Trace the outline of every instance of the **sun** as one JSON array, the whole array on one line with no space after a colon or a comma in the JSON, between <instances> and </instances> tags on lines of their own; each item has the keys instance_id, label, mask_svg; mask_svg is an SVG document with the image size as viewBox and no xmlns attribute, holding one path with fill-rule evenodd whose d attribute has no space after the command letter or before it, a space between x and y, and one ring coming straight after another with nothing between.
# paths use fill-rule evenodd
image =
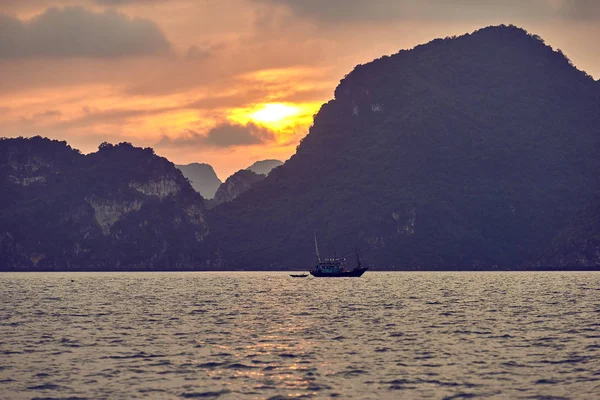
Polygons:
<instances>
[{"instance_id":1,"label":"sun","mask_svg":"<svg viewBox=\"0 0 600 400\"><path fill-rule=\"evenodd\" d=\"M320 107L320 103L314 102L298 103L280 102L265 102L242 108L238 108L230 110L227 117L232 122L243 125L254 124L266 128L274 133L278 143L286 143L290 141L290 138L303 132L305 133L312 122L313 116Z\"/></svg>"},{"instance_id":2,"label":"sun","mask_svg":"<svg viewBox=\"0 0 600 400\"><path fill-rule=\"evenodd\" d=\"M267 125L274 125L279 122L295 116L299 114L299 109L294 106L281 103L266 103L259 109L253 112L249 116L250 119L256 122Z\"/></svg>"}]
</instances>

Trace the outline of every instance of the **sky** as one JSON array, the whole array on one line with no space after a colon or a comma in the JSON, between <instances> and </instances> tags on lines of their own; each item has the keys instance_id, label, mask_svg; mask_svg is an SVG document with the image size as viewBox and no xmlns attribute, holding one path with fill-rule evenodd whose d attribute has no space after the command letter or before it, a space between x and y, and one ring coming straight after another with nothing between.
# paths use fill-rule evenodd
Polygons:
<instances>
[{"instance_id":1,"label":"sky","mask_svg":"<svg viewBox=\"0 0 600 400\"><path fill-rule=\"evenodd\" d=\"M200 162L211 163L221 180L258 160L274 158L285 161L293 154L301 138L305 136L320 105L332 99L335 86L357 65L441 37L460 35L489 25L514 24L542 37L551 47L562 50L578 68L598 79L600 74L600 0L591 0L0 0L0 137L10 137L39 135L65 141L85 153L96 151L100 143L130 142L136 146L149 147L177 164Z\"/></svg>"}]
</instances>

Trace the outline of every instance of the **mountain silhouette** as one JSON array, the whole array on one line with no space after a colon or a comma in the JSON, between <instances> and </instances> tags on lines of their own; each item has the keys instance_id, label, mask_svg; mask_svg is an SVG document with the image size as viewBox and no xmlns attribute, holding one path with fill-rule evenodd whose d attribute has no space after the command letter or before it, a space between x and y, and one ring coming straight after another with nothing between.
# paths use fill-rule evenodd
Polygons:
<instances>
[{"instance_id":1,"label":"mountain silhouette","mask_svg":"<svg viewBox=\"0 0 600 400\"><path fill-rule=\"evenodd\" d=\"M312 233L318 231L323 253L352 250L356 246L370 248L369 259L380 268L439 269L515 268L536 259L579 210L592 200L600 170L600 85L587 74L575 68L565 55L546 45L541 38L517 27L501 25L485 28L464 36L441 39L357 66L336 88L334 99L323 105L314 118L314 124L289 161L271 172L267 178L233 200L210 211L211 241L221 256L219 261L230 267L307 268L313 263Z\"/></svg>"},{"instance_id":2,"label":"mountain silhouette","mask_svg":"<svg viewBox=\"0 0 600 400\"><path fill-rule=\"evenodd\" d=\"M464 36L441 39L357 66L337 87L333 99L321 107L307 136L300 142L295 155L264 178L244 169L236 175L249 175L223 192L228 201L206 212L203 198L171 161L155 155L153 149L103 143L95 153L83 155L63 142L41 138L0 139L0 270L138 270L311 268L314 261L313 234L317 231L322 256L349 253L356 248L370 249L365 258L379 269L457 269L534 268L595 269L600 267L598 254L600 149L600 83L573 66L563 53L546 45L542 39L515 26L488 27Z\"/></svg>"},{"instance_id":3,"label":"mountain silhouette","mask_svg":"<svg viewBox=\"0 0 600 400\"><path fill-rule=\"evenodd\" d=\"M218 189L213 200L214 205L232 201L242 193L248 190L256 183L261 181L266 178L266 175L256 173L247 169L237 171L236 173L227 178L227 179Z\"/></svg>"},{"instance_id":4,"label":"mountain silhouette","mask_svg":"<svg viewBox=\"0 0 600 400\"><path fill-rule=\"evenodd\" d=\"M279 160L273 159L266 159L268 160L263 160L255 162L251 166L245 169L252 171L257 174L268 175L271 171L273 169L283 164L283 162Z\"/></svg>"},{"instance_id":5,"label":"mountain silhouette","mask_svg":"<svg viewBox=\"0 0 600 400\"><path fill-rule=\"evenodd\" d=\"M152 149L135 148L129 143L114 145L103 143L97 152L85 156L63 142L36 137L0 140L0 181L3 193L0 197L0 270L135 270L196 269L204 265L208 252L205 240L209 230L205 220L203 200L173 163L155 155Z\"/></svg>"},{"instance_id":6,"label":"mountain silhouette","mask_svg":"<svg viewBox=\"0 0 600 400\"><path fill-rule=\"evenodd\" d=\"M177 168L180 169L185 177L190 180L191 186L206 199L211 199L214 197L217 190L222 183L220 179L217 176L212 166L204 163L193 163L185 165L176 165Z\"/></svg>"}]
</instances>

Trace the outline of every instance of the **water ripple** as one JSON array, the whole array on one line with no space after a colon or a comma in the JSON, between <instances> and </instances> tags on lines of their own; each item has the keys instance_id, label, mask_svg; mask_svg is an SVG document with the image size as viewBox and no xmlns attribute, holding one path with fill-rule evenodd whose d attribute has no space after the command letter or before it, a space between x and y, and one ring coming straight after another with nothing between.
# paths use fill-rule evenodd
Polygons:
<instances>
[{"instance_id":1,"label":"water ripple","mask_svg":"<svg viewBox=\"0 0 600 400\"><path fill-rule=\"evenodd\" d=\"M393 398L475 399L479 398L552 399L600 399L600 296L600 273L383 273L369 272L359 279L290 279L287 273L154 273L0 274L0 392L3 398L72 399L148 398L265 399L314 398L368 399Z\"/></svg>"}]
</instances>

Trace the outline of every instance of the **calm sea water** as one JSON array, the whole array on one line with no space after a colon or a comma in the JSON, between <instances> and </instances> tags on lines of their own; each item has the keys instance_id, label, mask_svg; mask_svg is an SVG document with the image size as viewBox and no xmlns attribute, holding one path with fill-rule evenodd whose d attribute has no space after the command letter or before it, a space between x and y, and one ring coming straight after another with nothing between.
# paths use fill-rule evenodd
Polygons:
<instances>
[{"instance_id":1,"label":"calm sea water","mask_svg":"<svg viewBox=\"0 0 600 400\"><path fill-rule=\"evenodd\" d=\"M361 279L293 279L286 273L63 273L0 274L0 399L53 399L212 398L227 399L340 398L344 399L407 398L457 399L461 398L586 399L600 398L600 273L399 273L367 272Z\"/></svg>"}]
</instances>

